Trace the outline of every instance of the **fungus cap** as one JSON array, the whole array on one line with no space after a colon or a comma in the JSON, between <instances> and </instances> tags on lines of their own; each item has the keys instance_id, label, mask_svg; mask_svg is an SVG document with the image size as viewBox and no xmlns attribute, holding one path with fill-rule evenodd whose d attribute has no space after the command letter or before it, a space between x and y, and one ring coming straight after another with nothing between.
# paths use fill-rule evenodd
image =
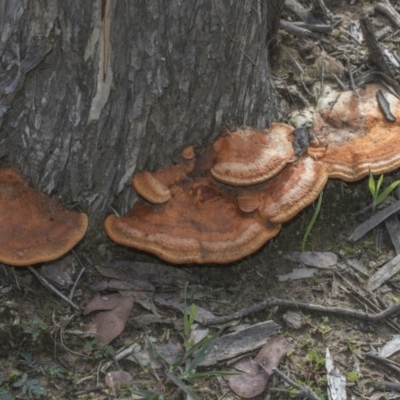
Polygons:
<instances>
[{"instance_id":1,"label":"fungus cap","mask_svg":"<svg viewBox=\"0 0 400 400\"><path fill-rule=\"evenodd\" d=\"M170 186L184 180L189 172L193 170L194 166L194 162L182 162L176 165L172 165L154 172L143 171L135 174L132 180L132 184L138 194L148 201L154 204L161 204L166 202L171 198Z\"/></svg>"},{"instance_id":2,"label":"fungus cap","mask_svg":"<svg viewBox=\"0 0 400 400\"><path fill-rule=\"evenodd\" d=\"M119 218L114 215L107 217L105 224L105 229L108 235L114 242L130 247L150 252L169 262L178 264L187 263L226 263L238 260L254 252L279 232L280 226L267 223L262 223L250 216L243 214L238 208L234 198L220 190L210 178L199 178L193 182L171 188L171 199L165 204L158 206L154 206L139 202L135 206L126 216Z\"/></svg>"},{"instance_id":3,"label":"fungus cap","mask_svg":"<svg viewBox=\"0 0 400 400\"><path fill-rule=\"evenodd\" d=\"M400 100L386 91L385 96L397 121L392 122L387 119L379 107L376 94L379 89L385 91L380 85L371 84L362 89L357 89L356 94L352 91L330 94L319 103L314 119L314 127L315 133L321 144L327 144L325 155L321 159L328 167L329 178L341 178L346 181L356 181L368 175L370 170L373 174L383 174L394 170L400 167Z\"/></svg>"},{"instance_id":4,"label":"fungus cap","mask_svg":"<svg viewBox=\"0 0 400 400\"><path fill-rule=\"evenodd\" d=\"M288 166L278 175L266 184L263 203L258 209L260 217L264 220L268 220L274 223L283 223L288 221L298 214L302 210L313 202L317 198L327 182L328 175L326 166L321 162L315 160L308 156L303 156L297 162Z\"/></svg>"},{"instance_id":5,"label":"fungus cap","mask_svg":"<svg viewBox=\"0 0 400 400\"><path fill-rule=\"evenodd\" d=\"M214 178L223 183L235 186L247 186L261 183L271 178L283 169L286 164L295 161L295 156L293 146L293 137L291 134L294 128L288 125L281 123L272 123L270 129L260 130L256 130L252 128L244 128L234 132L225 131L223 135L217 139L213 146L216 154L216 160L211 172Z\"/></svg>"},{"instance_id":6,"label":"fungus cap","mask_svg":"<svg viewBox=\"0 0 400 400\"><path fill-rule=\"evenodd\" d=\"M192 145L185 147L181 152L181 157L187 160L190 160L194 158L195 156L195 149L193 145Z\"/></svg>"},{"instance_id":7,"label":"fungus cap","mask_svg":"<svg viewBox=\"0 0 400 400\"><path fill-rule=\"evenodd\" d=\"M1 169L0 174L0 262L15 266L24 266L54 260L64 255L76 245L83 237L87 230L88 220L86 214L65 210L61 205L58 199L48 197L33 190L24 182L19 174L14 169Z\"/></svg>"}]
</instances>

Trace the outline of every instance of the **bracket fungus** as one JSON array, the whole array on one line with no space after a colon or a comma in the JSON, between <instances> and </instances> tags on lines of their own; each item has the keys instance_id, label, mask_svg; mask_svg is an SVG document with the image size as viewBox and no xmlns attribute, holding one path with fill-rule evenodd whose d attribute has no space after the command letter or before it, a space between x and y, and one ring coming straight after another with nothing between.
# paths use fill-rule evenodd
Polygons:
<instances>
[{"instance_id":1,"label":"bracket fungus","mask_svg":"<svg viewBox=\"0 0 400 400\"><path fill-rule=\"evenodd\" d=\"M211 172L214 178L223 183L235 186L248 186L261 183L272 177L282 170L286 164L295 161L295 156L293 146L293 138L292 133L294 128L288 125L281 123L272 123L270 129L258 130L251 128L244 128L234 132L231 132L226 129L222 136L216 140L213 146L216 154L216 160Z\"/></svg>"},{"instance_id":2,"label":"bracket fungus","mask_svg":"<svg viewBox=\"0 0 400 400\"><path fill-rule=\"evenodd\" d=\"M305 156L300 158L298 162L287 166L282 172L267 183L265 188L263 202L258 209L258 211L262 219L267 219L274 223L283 223L289 221L305 208L318 198L328 179L327 167L321 162L315 160L309 156Z\"/></svg>"},{"instance_id":3,"label":"bracket fungus","mask_svg":"<svg viewBox=\"0 0 400 400\"><path fill-rule=\"evenodd\" d=\"M74 247L83 237L87 230L88 220L86 214L65 210L61 205L58 199L48 197L29 188L20 175L14 169L0 169L0 262L15 266L25 266L54 260L62 256Z\"/></svg>"},{"instance_id":4,"label":"bracket fungus","mask_svg":"<svg viewBox=\"0 0 400 400\"><path fill-rule=\"evenodd\" d=\"M270 129L259 130L247 127L231 132L226 128L212 146L196 153L189 147L180 154L185 160L180 164L151 173L138 173L132 180L139 194L152 203L164 203L159 205L138 202L129 214L121 218L110 216L106 219L105 228L110 238L117 243L153 253L165 260L176 264L189 263L226 263L237 260L255 251L279 232L281 224L290 220L306 207L316 200L329 178L338 178L348 181L359 180L370 173L381 174L400 168L400 100L377 85L368 85L364 88L340 93L330 91L322 96L313 115L314 123L314 137L309 141L307 125L297 129L282 123L272 123ZM159 193L153 196L148 192Z\"/></svg>"},{"instance_id":5,"label":"bracket fungus","mask_svg":"<svg viewBox=\"0 0 400 400\"><path fill-rule=\"evenodd\" d=\"M337 178L347 181L356 181L368 175L370 170L373 175L387 173L400 167L400 100L383 89L380 85L370 84L363 88L352 91L348 91L341 93L331 92L318 106L318 113L315 113L314 124L314 131L320 143L326 145L326 151L321 160L327 165L330 178ZM379 90L383 90L389 107L394 115L394 119L388 119L381 109L376 95Z\"/></svg>"},{"instance_id":6,"label":"bracket fungus","mask_svg":"<svg viewBox=\"0 0 400 400\"><path fill-rule=\"evenodd\" d=\"M145 171L135 174L132 180L132 184L138 194L148 201L154 204L161 204L166 202L171 198L170 186L179 182L186 178L188 173L194 169L194 162L182 162L176 165L172 165L154 172Z\"/></svg>"},{"instance_id":7,"label":"bracket fungus","mask_svg":"<svg viewBox=\"0 0 400 400\"><path fill-rule=\"evenodd\" d=\"M266 242L279 232L280 226L269 223L265 223L243 213L239 210L234 197L220 190L211 178L197 178L193 182L171 187L171 199L163 205L156 206L138 202L126 216L119 218L114 215L108 216L105 222L105 229L109 237L117 243L130 247L154 253L161 258L172 263L180 264L185 263L226 263L238 260L256 251Z\"/></svg>"},{"instance_id":8,"label":"bracket fungus","mask_svg":"<svg viewBox=\"0 0 400 400\"><path fill-rule=\"evenodd\" d=\"M302 156L298 161L287 166L277 175L260 187L242 191L238 194L237 199L239 208L244 212L252 212L257 211L262 221L269 221L276 224L281 224L290 220L317 198L324 187L328 179L327 168L323 163L315 160L308 156Z\"/></svg>"}]
</instances>

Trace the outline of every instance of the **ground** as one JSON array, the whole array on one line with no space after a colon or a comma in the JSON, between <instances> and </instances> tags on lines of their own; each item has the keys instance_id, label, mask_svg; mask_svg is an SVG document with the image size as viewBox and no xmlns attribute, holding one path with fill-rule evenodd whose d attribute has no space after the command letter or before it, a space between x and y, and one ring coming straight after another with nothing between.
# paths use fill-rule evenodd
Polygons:
<instances>
[{"instance_id":1,"label":"ground","mask_svg":"<svg viewBox=\"0 0 400 400\"><path fill-rule=\"evenodd\" d=\"M178 371L165 366L158 370L148 369L126 359L116 361L115 354L124 346L135 342L144 348L148 340L155 345L162 343L187 343L182 314L171 308L156 305L162 319L157 323L146 324L138 318L145 310L136 303L123 333L108 346L100 349L94 339L82 336L83 327L90 319L81 312L93 296L95 284L104 279L94 267L108 261L123 260L132 263L162 263L154 257L121 248L101 238L101 244L91 248L77 247L75 252L86 270L80 281L73 300L80 308L75 310L41 285L29 271L23 268L0 267L0 399L23 398L77 399L152 398L180 399L184 396L180 386L166 374ZM187 291L187 300L217 315L226 315L273 297L321 305L366 310L366 298L376 303L376 297L362 290L363 276L334 268L320 270L314 277L280 283L276 277L300 266L283 258L291 251L300 251L302 240L315 209L313 204L284 226L281 233L258 252L233 265L192 267L186 269L194 278ZM372 347L378 349L397 332L385 323L374 325L339 316L303 311L305 324L299 329L290 328L282 318L287 309L276 307L245 317L241 322L249 325L270 319L281 326L281 333L294 347L279 365L279 369L295 380L307 385L322 397L326 392L325 351L329 347L336 366L347 379L348 398L373 399L374 382L394 375L393 370L376 363L365 355ZM347 239L351 232L368 214L355 214L371 201L367 178L352 185L332 180L325 188L321 211L307 241L306 250L335 253L342 259L358 257L372 274L380 262L392 258L395 252L385 232L378 248L373 231L357 243L350 243ZM276 77L283 120L288 121L290 111L304 105L294 88L301 92L302 83L290 64L277 63L272 75ZM319 75L315 60L316 41L294 39L282 31L281 44L287 49L274 56L283 59L290 53L305 70L303 81L310 87L310 81L318 81L313 74ZM224 379L207 376L194 378L193 390L203 399L235 399ZM107 371L123 370L133 375L133 383L116 389L106 386L103 368L107 362L112 362ZM274 377L259 399L288 399L291 387ZM347 45L347 54L356 67L363 63L353 59L351 41L344 41L340 30L335 30L325 49L328 53ZM388 305L399 300L398 277L393 277L387 292L379 294ZM331 2L332 11L344 20L339 29L347 29L348 13L356 10L338 2ZM157 287L160 292L167 291L183 296L183 286ZM388 22L380 16L375 16L372 21L377 29ZM137 397L133 390L148 391L147 397ZM226 370L228 365L220 362L211 369ZM385 184L398 176L394 173L385 177ZM313 99L302 91L303 96L313 105ZM303 59L298 53L301 47L305 51ZM69 258L66 264L77 263Z\"/></svg>"}]
</instances>

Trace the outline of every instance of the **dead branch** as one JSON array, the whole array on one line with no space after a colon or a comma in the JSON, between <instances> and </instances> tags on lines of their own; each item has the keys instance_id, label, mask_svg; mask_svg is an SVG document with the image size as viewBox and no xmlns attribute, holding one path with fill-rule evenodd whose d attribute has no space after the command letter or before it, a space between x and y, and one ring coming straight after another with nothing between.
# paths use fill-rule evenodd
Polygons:
<instances>
[{"instance_id":1,"label":"dead branch","mask_svg":"<svg viewBox=\"0 0 400 400\"><path fill-rule=\"evenodd\" d=\"M395 203L384 209L378 212L366 221L358 226L352 233L348 239L350 241L355 242L361 238L372 229L384 221L390 216L400 210L400 201L396 201Z\"/></svg>"},{"instance_id":2,"label":"dead branch","mask_svg":"<svg viewBox=\"0 0 400 400\"><path fill-rule=\"evenodd\" d=\"M375 6L375 10L379 11L384 14L399 28L400 28L400 16L389 2L385 1L386 2L377 3Z\"/></svg>"},{"instance_id":3,"label":"dead branch","mask_svg":"<svg viewBox=\"0 0 400 400\"><path fill-rule=\"evenodd\" d=\"M76 309L79 310L79 307L71 300L65 296L51 284L34 268L32 267L28 267L28 268L37 278L43 285L52 291L69 304Z\"/></svg>"},{"instance_id":4,"label":"dead branch","mask_svg":"<svg viewBox=\"0 0 400 400\"><path fill-rule=\"evenodd\" d=\"M375 351L371 351L367 353L365 353L366 356L374 359L382 363L386 366L392 369L397 372L400 372L400 365L384 357L382 357L377 353Z\"/></svg>"},{"instance_id":5,"label":"dead branch","mask_svg":"<svg viewBox=\"0 0 400 400\"><path fill-rule=\"evenodd\" d=\"M399 383L384 381L377 381L375 384L375 389L383 391L400 392L400 385Z\"/></svg>"},{"instance_id":6,"label":"dead branch","mask_svg":"<svg viewBox=\"0 0 400 400\"><path fill-rule=\"evenodd\" d=\"M340 315L345 317L354 318L370 322L371 323L377 323L382 321L388 317L400 311L400 302L396 303L392 306L376 314L367 313L339 307L328 307L292 300L293 301L274 298L271 298L260 303L238 312L228 315L205 320L203 325L207 326L224 324L267 309L277 306L288 308L309 310L323 313Z\"/></svg>"},{"instance_id":7,"label":"dead branch","mask_svg":"<svg viewBox=\"0 0 400 400\"><path fill-rule=\"evenodd\" d=\"M277 368L273 368L272 371L284 381L290 385L298 390L298 395L303 398L306 398L310 400L319 400L320 398L314 393L310 387L306 386L302 386L298 384L292 380L279 370Z\"/></svg>"}]
</instances>

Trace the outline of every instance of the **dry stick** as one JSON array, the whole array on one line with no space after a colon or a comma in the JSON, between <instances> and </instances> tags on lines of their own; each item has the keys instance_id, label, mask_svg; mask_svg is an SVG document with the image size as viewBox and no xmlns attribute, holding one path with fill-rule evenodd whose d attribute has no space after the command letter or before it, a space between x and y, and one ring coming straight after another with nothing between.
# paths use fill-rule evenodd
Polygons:
<instances>
[{"instance_id":1,"label":"dry stick","mask_svg":"<svg viewBox=\"0 0 400 400\"><path fill-rule=\"evenodd\" d=\"M80 259L74 250L71 250L71 251L75 258L78 262L81 267L81 271L80 271L76 280L71 290L69 295L69 299L72 300L74 295L75 290L77 285L80 280L81 277L85 270L85 268L82 263Z\"/></svg>"},{"instance_id":2,"label":"dry stick","mask_svg":"<svg viewBox=\"0 0 400 400\"><path fill-rule=\"evenodd\" d=\"M382 222L387 218L400 210L400 200L394 203L388 207L378 212L366 221L358 226L352 233L348 239L353 242L357 241L361 238L372 229L378 225Z\"/></svg>"},{"instance_id":3,"label":"dry stick","mask_svg":"<svg viewBox=\"0 0 400 400\"><path fill-rule=\"evenodd\" d=\"M384 3L377 3L375 6L375 10L377 10L383 13L390 19L391 19L394 24L399 28L400 28L400 16L388 1Z\"/></svg>"},{"instance_id":4,"label":"dry stick","mask_svg":"<svg viewBox=\"0 0 400 400\"><path fill-rule=\"evenodd\" d=\"M76 309L79 310L79 307L68 298L65 296L52 285L40 274L36 271L36 269L32 267L28 267L28 268L37 278L43 285L52 291L69 304Z\"/></svg>"},{"instance_id":5,"label":"dry stick","mask_svg":"<svg viewBox=\"0 0 400 400\"><path fill-rule=\"evenodd\" d=\"M349 77L351 90L358 96L358 95L355 90L355 87L353 75L351 67L351 65L350 61L348 57L345 57L347 69L348 69L348 73Z\"/></svg>"},{"instance_id":6,"label":"dry stick","mask_svg":"<svg viewBox=\"0 0 400 400\"><path fill-rule=\"evenodd\" d=\"M384 56L378 42L375 36L368 18L365 15L360 21L361 26L365 39L370 59L376 64L380 71L382 73L393 81L392 85L397 94L400 94L400 86L387 64L385 60Z\"/></svg>"},{"instance_id":7,"label":"dry stick","mask_svg":"<svg viewBox=\"0 0 400 400\"><path fill-rule=\"evenodd\" d=\"M387 309L375 314L367 313L339 307L328 307L306 303L298 301L292 301L275 298L271 298L260 303L238 312L228 315L205 320L203 324L204 326L218 325L242 318L253 313L259 312L273 307L278 306L295 309L302 309L324 313L336 314L358 319L374 323L380 322L399 311L400 311L400 302L394 304L394 305Z\"/></svg>"},{"instance_id":8,"label":"dry stick","mask_svg":"<svg viewBox=\"0 0 400 400\"><path fill-rule=\"evenodd\" d=\"M379 354L374 351L369 351L371 352L365 353L365 355L378 361L397 372L400 372L400 365L384 357L379 356Z\"/></svg>"},{"instance_id":9,"label":"dry stick","mask_svg":"<svg viewBox=\"0 0 400 400\"><path fill-rule=\"evenodd\" d=\"M272 371L284 381L299 391L296 396L297 397L303 397L304 399L304 396L310 400L320 400L320 398L314 393L310 387L306 386L302 386L298 384L292 380L279 370L277 368L273 368Z\"/></svg>"},{"instance_id":10,"label":"dry stick","mask_svg":"<svg viewBox=\"0 0 400 400\"><path fill-rule=\"evenodd\" d=\"M375 384L375 389L383 391L393 391L400 392L400 384L398 383L386 381L377 381Z\"/></svg>"},{"instance_id":11,"label":"dry stick","mask_svg":"<svg viewBox=\"0 0 400 400\"><path fill-rule=\"evenodd\" d=\"M280 22L280 28L291 34L295 36L311 39L313 38L313 35L311 31L307 29L303 28L285 20L281 19Z\"/></svg>"},{"instance_id":12,"label":"dry stick","mask_svg":"<svg viewBox=\"0 0 400 400\"><path fill-rule=\"evenodd\" d=\"M341 278L343 282L347 284L350 289L356 296L352 297L361 304L361 305L366 306L365 302L375 312L381 312L381 310L371 301L367 298L361 293L357 291L349 281L337 271L336 270L336 274ZM391 319L389 319L384 322L390 327L398 332L400 332L400 327ZM350 294L345 287L342 287L346 292Z\"/></svg>"}]
</instances>

